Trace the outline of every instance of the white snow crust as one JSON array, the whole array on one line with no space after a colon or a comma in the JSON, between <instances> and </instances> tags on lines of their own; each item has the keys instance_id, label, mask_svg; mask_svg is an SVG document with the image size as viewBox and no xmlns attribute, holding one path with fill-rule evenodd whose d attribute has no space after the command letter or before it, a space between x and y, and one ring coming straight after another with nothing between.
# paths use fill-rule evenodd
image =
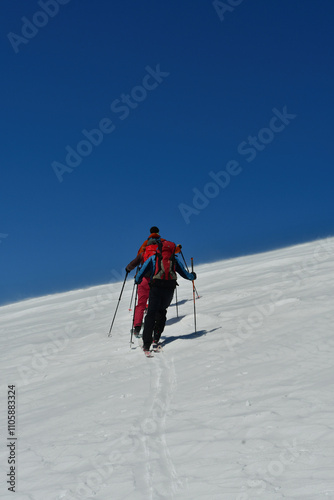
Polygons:
<instances>
[{"instance_id":1,"label":"white snow crust","mask_svg":"<svg viewBox=\"0 0 334 500\"><path fill-rule=\"evenodd\" d=\"M0 494L1 499L30 500L223 500L334 499L334 348L333 321L334 238L330 238L284 249L198 266L196 285L200 298L195 300L197 328L194 332L194 302L191 282L179 278L178 297L178 316L174 300L168 311L168 320L163 337L166 341L163 351L148 360L136 342L130 347L132 275L127 280L110 338L108 333L123 282L27 300L0 308L0 354L1 370L0 425L1 429ZM13 383L16 387L16 492L8 491L7 476L8 470L7 389Z\"/></svg>"}]
</instances>

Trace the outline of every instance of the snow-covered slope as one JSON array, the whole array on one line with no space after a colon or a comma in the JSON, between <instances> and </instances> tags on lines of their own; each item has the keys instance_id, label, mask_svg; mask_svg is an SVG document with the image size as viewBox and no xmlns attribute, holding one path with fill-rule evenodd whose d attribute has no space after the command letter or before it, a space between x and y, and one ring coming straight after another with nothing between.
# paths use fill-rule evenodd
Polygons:
<instances>
[{"instance_id":1,"label":"snow-covered slope","mask_svg":"<svg viewBox=\"0 0 334 500\"><path fill-rule=\"evenodd\" d=\"M133 281L126 283L111 337L107 336L121 287L118 283L29 300L0 308L1 410L1 441L0 484L1 498L23 500L68 500L81 499L116 500L180 499L184 500L311 499L334 499L334 423L333 370L334 350L333 321L334 238L276 251L199 266L196 286L201 298L196 300L197 330L195 334L191 283L180 278L178 292L178 318L175 303L169 308L164 351L147 360L136 343L130 348L131 313L129 307ZM7 394L9 385L16 385L16 421L15 436L10 437L7 428ZM11 444L15 462L15 494L7 490Z\"/></svg>"}]
</instances>

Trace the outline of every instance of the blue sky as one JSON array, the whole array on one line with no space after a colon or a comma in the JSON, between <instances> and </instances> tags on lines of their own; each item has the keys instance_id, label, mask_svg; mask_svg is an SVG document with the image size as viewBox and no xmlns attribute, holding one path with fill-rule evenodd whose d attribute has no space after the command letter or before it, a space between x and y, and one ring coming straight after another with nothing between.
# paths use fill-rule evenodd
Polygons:
<instances>
[{"instance_id":1,"label":"blue sky","mask_svg":"<svg viewBox=\"0 0 334 500\"><path fill-rule=\"evenodd\" d=\"M330 0L319 2L308 0L246 0L171 2L60 0L3 0L1 20L1 68L0 92L2 103L1 124L0 243L1 279L0 304L30 297L110 282L134 257L152 225L159 226L162 236L182 244L187 261L193 256L195 264L266 250L333 235L333 99L334 78L333 61L334 36L332 26L334 3Z\"/></svg>"}]
</instances>

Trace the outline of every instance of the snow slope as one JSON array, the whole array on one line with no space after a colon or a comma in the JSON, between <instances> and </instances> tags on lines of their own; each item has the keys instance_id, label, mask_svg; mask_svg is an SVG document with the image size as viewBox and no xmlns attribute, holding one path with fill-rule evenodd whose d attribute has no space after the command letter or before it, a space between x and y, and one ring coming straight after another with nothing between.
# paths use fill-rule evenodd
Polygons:
<instances>
[{"instance_id":1,"label":"snow slope","mask_svg":"<svg viewBox=\"0 0 334 500\"><path fill-rule=\"evenodd\" d=\"M121 287L118 283L29 300L0 308L1 376L0 422L1 427L0 495L2 499L31 500L89 499L108 500L147 500L178 499L182 500L315 499L334 499L333 365L334 355L333 319L334 238L275 251L198 266L196 286L201 298L196 300L197 330L195 334L191 283L180 278L178 290L178 318L175 304L169 308L164 351L147 360L136 342L130 350L131 313L128 309L133 285L131 278L126 284L111 336L107 336ZM7 423L7 385L16 384L15 494L8 491L9 455Z\"/></svg>"}]
</instances>

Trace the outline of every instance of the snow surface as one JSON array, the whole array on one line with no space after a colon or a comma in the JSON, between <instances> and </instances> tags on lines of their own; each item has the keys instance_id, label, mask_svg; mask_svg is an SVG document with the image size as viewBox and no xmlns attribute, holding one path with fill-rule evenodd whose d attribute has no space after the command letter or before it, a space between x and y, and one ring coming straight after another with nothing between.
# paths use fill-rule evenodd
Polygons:
<instances>
[{"instance_id":1,"label":"snow surface","mask_svg":"<svg viewBox=\"0 0 334 500\"><path fill-rule=\"evenodd\" d=\"M126 283L111 336L107 336L121 289L121 282L29 300L0 308L1 358L1 443L0 497L21 500L70 500L79 499L118 500L178 499L182 500L315 499L334 499L334 427L333 366L334 354L333 319L334 238L330 238L285 249L198 266L196 287L201 297L196 300L197 330L195 334L191 283L180 278L178 290L178 318L175 303L169 308L164 351L147 360L136 341L131 349L129 343L132 312L128 311L133 285L131 278ZM8 492L7 385L16 384L17 400L16 493Z\"/></svg>"}]
</instances>

